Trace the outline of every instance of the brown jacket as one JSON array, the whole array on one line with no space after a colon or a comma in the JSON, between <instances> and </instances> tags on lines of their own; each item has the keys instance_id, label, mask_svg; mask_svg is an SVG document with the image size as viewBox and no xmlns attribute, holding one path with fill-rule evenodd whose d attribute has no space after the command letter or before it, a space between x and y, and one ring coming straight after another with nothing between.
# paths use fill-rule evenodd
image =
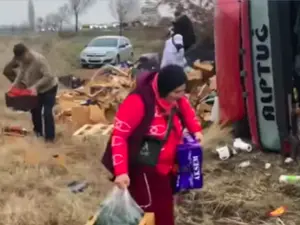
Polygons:
<instances>
[{"instance_id":1,"label":"brown jacket","mask_svg":"<svg viewBox=\"0 0 300 225\"><path fill-rule=\"evenodd\" d=\"M12 83L13 83L17 75L16 71L15 70L20 66L14 61L16 60L12 60L7 64L6 65L3 71L4 76Z\"/></svg>"},{"instance_id":2,"label":"brown jacket","mask_svg":"<svg viewBox=\"0 0 300 225\"><path fill-rule=\"evenodd\" d=\"M19 86L22 85L26 87L27 88L36 88L37 92L39 93L43 93L49 90L58 84L58 78L54 75L51 72L49 64L45 57L38 53L34 51L31 51L31 53L34 57L32 62L28 64L22 64L19 66L19 70L18 74L14 80L13 85ZM9 73L8 71L7 69L7 73Z\"/></svg>"}]
</instances>

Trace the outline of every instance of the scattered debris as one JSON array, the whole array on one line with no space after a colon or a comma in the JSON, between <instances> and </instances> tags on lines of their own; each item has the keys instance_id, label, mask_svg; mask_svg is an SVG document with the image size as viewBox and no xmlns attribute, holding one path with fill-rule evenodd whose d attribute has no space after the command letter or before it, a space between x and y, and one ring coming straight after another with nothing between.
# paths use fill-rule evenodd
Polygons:
<instances>
[{"instance_id":1,"label":"scattered debris","mask_svg":"<svg viewBox=\"0 0 300 225\"><path fill-rule=\"evenodd\" d=\"M65 87L73 89L77 88L85 84L86 82L86 80L82 79L79 78L69 74L70 75L60 76L59 78L59 82L65 86Z\"/></svg>"},{"instance_id":2,"label":"scattered debris","mask_svg":"<svg viewBox=\"0 0 300 225\"><path fill-rule=\"evenodd\" d=\"M56 155L52 155L53 160L54 158L54 163L61 166L66 167L66 156L63 154L54 154Z\"/></svg>"},{"instance_id":3,"label":"scattered debris","mask_svg":"<svg viewBox=\"0 0 300 225\"><path fill-rule=\"evenodd\" d=\"M98 210L93 216L91 216L85 224L86 225L95 225L98 217L100 215L101 211L102 210Z\"/></svg>"},{"instance_id":4,"label":"scattered debris","mask_svg":"<svg viewBox=\"0 0 300 225\"><path fill-rule=\"evenodd\" d=\"M3 135L12 136L16 136L23 137L29 134L29 131L24 128L17 126L5 126L2 131Z\"/></svg>"},{"instance_id":5,"label":"scattered debris","mask_svg":"<svg viewBox=\"0 0 300 225\"><path fill-rule=\"evenodd\" d=\"M88 136L97 134L101 133L101 135L109 135L111 132L113 128L113 125L96 124L94 125L90 124L86 124L81 127L81 128L74 132L73 137L84 139Z\"/></svg>"},{"instance_id":6,"label":"scattered debris","mask_svg":"<svg viewBox=\"0 0 300 225\"><path fill-rule=\"evenodd\" d=\"M282 206L278 208L273 211L269 212L268 215L268 216L273 217L277 217L281 216L286 212L287 208L283 206Z\"/></svg>"},{"instance_id":7,"label":"scattered debris","mask_svg":"<svg viewBox=\"0 0 300 225\"><path fill-rule=\"evenodd\" d=\"M270 163L266 163L265 165L265 169L270 169L271 168L271 164Z\"/></svg>"},{"instance_id":8,"label":"scattered debris","mask_svg":"<svg viewBox=\"0 0 300 225\"><path fill-rule=\"evenodd\" d=\"M300 184L300 176L294 175L281 175L279 178L279 182L281 183L292 184Z\"/></svg>"},{"instance_id":9,"label":"scattered debris","mask_svg":"<svg viewBox=\"0 0 300 225\"><path fill-rule=\"evenodd\" d=\"M218 96L215 96L214 99L214 101L211 112L211 121L216 122L214 123L219 123L220 119L220 113L219 100Z\"/></svg>"},{"instance_id":10,"label":"scattered debris","mask_svg":"<svg viewBox=\"0 0 300 225\"><path fill-rule=\"evenodd\" d=\"M188 78L187 89L192 106L196 109L197 115L200 119L203 124L210 122L214 119L211 115L214 101L216 96L216 82L214 72L214 68L211 62L200 62L200 60L196 60L193 66L187 73Z\"/></svg>"},{"instance_id":11,"label":"scattered debris","mask_svg":"<svg viewBox=\"0 0 300 225\"><path fill-rule=\"evenodd\" d=\"M74 181L70 183L69 182L68 186L73 193L83 192L88 186L88 183L85 181L81 182L77 181Z\"/></svg>"},{"instance_id":12,"label":"scattered debris","mask_svg":"<svg viewBox=\"0 0 300 225\"><path fill-rule=\"evenodd\" d=\"M243 168L249 167L251 165L250 161L245 161L241 163L240 163L238 167Z\"/></svg>"},{"instance_id":13,"label":"scattered debris","mask_svg":"<svg viewBox=\"0 0 300 225\"><path fill-rule=\"evenodd\" d=\"M224 147L220 147L216 149L217 153L219 154L219 158L222 160L226 160L230 158L230 148L229 150L228 146L222 146Z\"/></svg>"},{"instance_id":14,"label":"scattered debris","mask_svg":"<svg viewBox=\"0 0 300 225\"><path fill-rule=\"evenodd\" d=\"M231 151L233 155L237 155L238 153L236 149L234 148L232 148Z\"/></svg>"},{"instance_id":15,"label":"scattered debris","mask_svg":"<svg viewBox=\"0 0 300 225\"><path fill-rule=\"evenodd\" d=\"M75 89L62 91L57 96L56 119L58 122L70 124L75 132L73 136L80 137L85 137L99 132L104 135L110 134L115 113L118 106L135 87L135 80L132 73L135 66L117 67L106 65L95 72L90 81L76 81L84 85ZM188 78L189 94L191 102L197 113L197 114L203 124L206 121L211 121L211 112L215 94L211 98L211 93L215 91L215 84L211 86L211 83L215 83L211 79L214 74L214 68L210 63L202 62L198 60L187 74ZM65 78L65 84L73 80L77 80L71 76Z\"/></svg>"},{"instance_id":16,"label":"scattered debris","mask_svg":"<svg viewBox=\"0 0 300 225\"><path fill-rule=\"evenodd\" d=\"M134 84L133 78L132 80L129 73L122 71L122 70L112 66L106 66L96 71L91 80L81 87L73 90L67 90L58 94L57 99L56 118L57 120L65 123L67 122L72 124L75 130L86 124L95 124L99 123L106 124L111 124L117 107L133 88Z\"/></svg>"},{"instance_id":17,"label":"scattered debris","mask_svg":"<svg viewBox=\"0 0 300 225\"><path fill-rule=\"evenodd\" d=\"M287 157L284 161L285 164L289 164L293 162L294 161L291 157Z\"/></svg>"},{"instance_id":18,"label":"scattered debris","mask_svg":"<svg viewBox=\"0 0 300 225\"><path fill-rule=\"evenodd\" d=\"M139 223L139 225L155 225L155 218L154 213L145 213L142 219Z\"/></svg>"},{"instance_id":19,"label":"scattered debris","mask_svg":"<svg viewBox=\"0 0 300 225\"><path fill-rule=\"evenodd\" d=\"M233 147L240 150L248 152L251 152L252 150L252 145L245 142L240 138L236 138L233 143Z\"/></svg>"}]
</instances>

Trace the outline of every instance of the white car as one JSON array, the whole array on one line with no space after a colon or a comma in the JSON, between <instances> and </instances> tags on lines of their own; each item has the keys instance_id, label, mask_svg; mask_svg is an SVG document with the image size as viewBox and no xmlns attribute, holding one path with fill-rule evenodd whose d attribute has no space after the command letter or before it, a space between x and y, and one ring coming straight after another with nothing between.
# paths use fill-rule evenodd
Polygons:
<instances>
[{"instance_id":1,"label":"white car","mask_svg":"<svg viewBox=\"0 0 300 225\"><path fill-rule=\"evenodd\" d=\"M80 62L82 67L95 66L100 66L104 64L111 64L115 65L125 61L132 60L133 58L133 47L129 39L123 36L100 36L91 40L88 45L84 48L80 54Z\"/></svg>"}]
</instances>

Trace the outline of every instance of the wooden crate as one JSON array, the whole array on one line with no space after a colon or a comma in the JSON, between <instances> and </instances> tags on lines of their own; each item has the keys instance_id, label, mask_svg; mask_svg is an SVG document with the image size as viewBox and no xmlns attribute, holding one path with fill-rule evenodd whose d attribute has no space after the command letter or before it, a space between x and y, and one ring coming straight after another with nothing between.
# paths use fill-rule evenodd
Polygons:
<instances>
[{"instance_id":1,"label":"wooden crate","mask_svg":"<svg viewBox=\"0 0 300 225\"><path fill-rule=\"evenodd\" d=\"M139 224L140 225L155 225L155 217L154 213L145 213L144 217L142 219Z\"/></svg>"},{"instance_id":2,"label":"wooden crate","mask_svg":"<svg viewBox=\"0 0 300 225\"><path fill-rule=\"evenodd\" d=\"M109 135L112 130L113 126L114 125L98 124L94 124L96 125L91 124L87 124L83 126L76 131L74 132L73 137L80 138L80 139L85 138L88 136L93 135L97 133L99 133L102 135Z\"/></svg>"},{"instance_id":3,"label":"wooden crate","mask_svg":"<svg viewBox=\"0 0 300 225\"><path fill-rule=\"evenodd\" d=\"M141 220L139 224L140 225L155 225L155 218L154 213L145 213L144 217ZM100 213L99 211L97 212L90 218L89 219L85 224L86 225L95 225L97 219Z\"/></svg>"}]
</instances>

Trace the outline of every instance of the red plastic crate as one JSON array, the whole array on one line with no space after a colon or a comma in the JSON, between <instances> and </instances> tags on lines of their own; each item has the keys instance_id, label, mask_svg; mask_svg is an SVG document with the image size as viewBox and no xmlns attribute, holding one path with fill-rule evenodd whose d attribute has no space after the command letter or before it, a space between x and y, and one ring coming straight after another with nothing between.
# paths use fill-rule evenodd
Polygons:
<instances>
[{"instance_id":1,"label":"red plastic crate","mask_svg":"<svg viewBox=\"0 0 300 225\"><path fill-rule=\"evenodd\" d=\"M32 91L27 89L23 89L13 88L10 91L5 94L5 96L6 106L15 110L22 111L29 111L37 107L38 103L38 98L36 94L32 93Z\"/></svg>"}]
</instances>

